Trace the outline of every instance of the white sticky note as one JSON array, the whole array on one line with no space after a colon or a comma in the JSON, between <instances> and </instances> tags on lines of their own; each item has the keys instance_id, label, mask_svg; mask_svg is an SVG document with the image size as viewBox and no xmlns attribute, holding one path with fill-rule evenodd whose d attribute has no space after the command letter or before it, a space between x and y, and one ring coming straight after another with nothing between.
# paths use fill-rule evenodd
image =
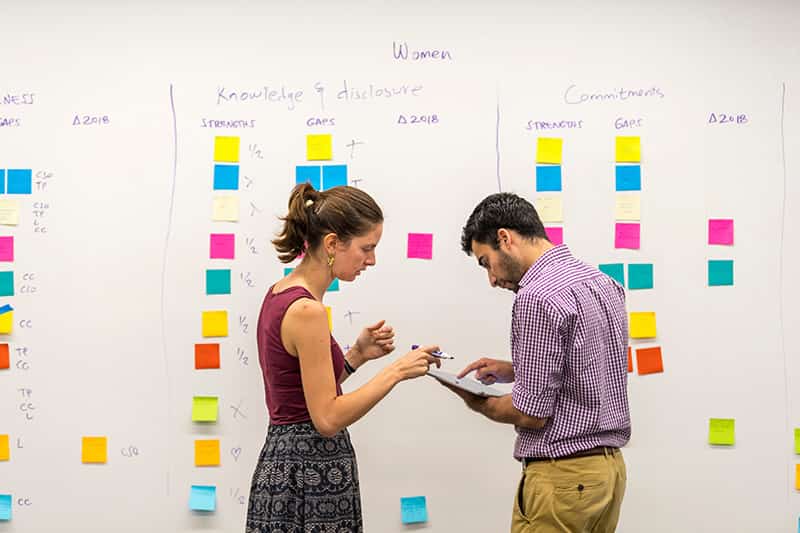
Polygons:
<instances>
[{"instance_id":1,"label":"white sticky note","mask_svg":"<svg viewBox=\"0 0 800 533\"><path fill-rule=\"evenodd\" d=\"M15 226L19 224L19 205L18 201L11 199L0 199L0 225L6 225Z\"/></svg>"},{"instance_id":2,"label":"white sticky note","mask_svg":"<svg viewBox=\"0 0 800 533\"><path fill-rule=\"evenodd\" d=\"M239 220L239 199L237 196L229 195L221 195L217 196L214 196L212 206L212 221L222 221L235 222Z\"/></svg>"},{"instance_id":3,"label":"white sticky note","mask_svg":"<svg viewBox=\"0 0 800 533\"><path fill-rule=\"evenodd\" d=\"M640 195L636 193L632 194L617 194L616 198L615 219L619 221L640 221L641 217L640 209L641 205L640 200Z\"/></svg>"},{"instance_id":4,"label":"white sticky note","mask_svg":"<svg viewBox=\"0 0 800 533\"><path fill-rule=\"evenodd\" d=\"M538 196L535 201L535 208L542 222L546 223L555 222L563 222L563 208L561 194L557 195Z\"/></svg>"}]
</instances>

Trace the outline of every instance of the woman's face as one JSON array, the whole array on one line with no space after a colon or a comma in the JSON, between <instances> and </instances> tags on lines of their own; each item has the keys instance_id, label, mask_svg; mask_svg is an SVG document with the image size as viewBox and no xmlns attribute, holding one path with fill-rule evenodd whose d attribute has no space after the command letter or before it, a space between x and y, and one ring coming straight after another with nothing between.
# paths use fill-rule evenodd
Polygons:
<instances>
[{"instance_id":1,"label":"woman's face","mask_svg":"<svg viewBox=\"0 0 800 533\"><path fill-rule=\"evenodd\" d=\"M337 243L333 271L335 277L345 281L353 281L363 271L368 267L376 264L375 249L382 235L383 223L378 223L363 235L354 237L346 243Z\"/></svg>"}]
</instances>

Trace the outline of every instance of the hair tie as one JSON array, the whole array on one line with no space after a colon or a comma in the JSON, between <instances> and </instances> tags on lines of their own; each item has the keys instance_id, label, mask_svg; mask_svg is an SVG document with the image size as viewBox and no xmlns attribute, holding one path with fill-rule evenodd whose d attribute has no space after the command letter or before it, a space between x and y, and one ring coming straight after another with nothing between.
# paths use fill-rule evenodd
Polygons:
<instances>
[{"instance_id":1,"label":"hair tie","mask_svg":"<svg viewBox=\"0 0 800 533\"><path fill-rule=\"evenodd\" d=\"M307 199L309 200L306 200L305 205L307 207L311 207L314 203L315 202L311 199Z\"/></svg>"}]
</instances>

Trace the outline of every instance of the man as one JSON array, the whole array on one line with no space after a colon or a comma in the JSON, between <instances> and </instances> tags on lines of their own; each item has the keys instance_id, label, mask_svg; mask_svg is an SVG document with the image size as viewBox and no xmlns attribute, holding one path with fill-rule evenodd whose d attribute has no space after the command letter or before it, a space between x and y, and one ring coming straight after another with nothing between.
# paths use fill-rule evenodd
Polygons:
<instances>
[{"instance_id":1,"label":"man","mask_svg":"<svg viewBox=\"0 0 800 533\"><path fill-rule=\"evenodd\" d=\"M514 455L524 466L514 504L511 532L611 532L615 531L626 484L625 464L619 449L628 442L631 430L626 386L628 330L624 290L614 280L573 257L567 247L551 245L534 206L515 194L501 193L489 196L477 205L463 229L462 246L465 253L475 255L479 265L487 270L490 284L516 293L512 311L511 340L512 362L483 358L465 367L459 378L475 370L475 377L485 384L514 382L510 396L484 398L450 386L472 409L497 422L515 425L518 434Z\"/></svg>"}]
</instances>

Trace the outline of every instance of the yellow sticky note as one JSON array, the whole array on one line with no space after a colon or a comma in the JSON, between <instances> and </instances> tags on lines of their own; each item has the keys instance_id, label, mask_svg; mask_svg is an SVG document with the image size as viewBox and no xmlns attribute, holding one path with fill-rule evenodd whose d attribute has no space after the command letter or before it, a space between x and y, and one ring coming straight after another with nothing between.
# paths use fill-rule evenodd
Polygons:
<instances>
[{"instance_id":1,"label":"yellow sticky note","mask_svg":"<svg viewBox=\"0 0 800 533\"><path fill-rule=\"evenodd\" d=\"M82 437L82 463L107 463L107 437Z\"/></svg>"},{"instance_id":2,"label":"yellow sticky note","mask_svg":"<svg viewBox=\"0 0 800 533\"><path fill-rule=\"evenodd\" d=\"M221 310L214 311L202 311L202 337L224 337L228 336L228 320L227 311Z\"/></svg>"},{"instance_id":3,"label":"yellow sticky note","mask_svg":"<svg viewBox=\"0 0 800 533\"><path fill-rule=\"evenodd\" d=\"M239 200L237 196L229 195L222 195L218 196L214 196L212 203L212 221L222 221L235 222L239 220Z\"/></svg>"},{"instance_id":4,"label":"yellow sticky note","mask_svg":"<svg viewBox=\"0 0 800 533\"><path fill-rule=\"evenodd\" d=\"M7 335L12 333L13 323L13 311L9 311L0 315L0 334Z\"/></svg>"},{"instance_id":5,"label":"yellow sticky note","mask_svg":"<svg viewBox=\"0 0 800 533\"><path fill-rule=\"evenodd\" d=\"M634 193L632 194L617 194L616 197L615 220L620 221L639 221L641 217L640 210L640 195Z\"/></svg>"},{"instance_id":6,"label":"yellow sticky note","mask_svg":"<svg viewBox=\"0 0 800 533\"><path fill-rule=\"evenodd\" d=\"M536 163L555 164L562 164L562 148L563 140L560 138L538 138L537 142Z\"/></svg>"},{"instance_id":7,"label":"yellow sticky note","mask_svg":"<svg viewBox=\"0 0 800 533\"><path fill-rule=\"evenodd\" d=\"M214 151L214 161L219 162L230 162L234 163L239 162L240 137L219 136L215 138Z\"/></svg>"},{"instance_id":8,"label":"yellow sticky note","mask_svg":"<svg viewBox=\"0 0 800 533\"><path fill-rule=\"evenodd\" d=\"M195 440L195 466L220 466L220 441L217 439L212 439L210 440Z\"/></svg>"},{"instance_id":9,"label":"yellow sticky note","mask_svg":"<svg viewBox=\"0 0 800 533\"><path fill-rule=\"evenodd\" d=\"M709 421L709 444L718 445L734 445L735 441L735 419L723 419L711 418Z\"/></svg>"},{"instance_id":10,"label":"yellow sticky note","mask_svg":"<svg viewBox=\"0 0 800 533\"><path fill-rule=\"evenodd\" d=\"M795 483L795 488L796 490L800 490L800 464L796 464Z\"/></svg>"},{"instance_id":11,"label":"yellow sticky note","mask_svg":"<svg viewBox=\"0 0 800 533\"><path fill-rule=\"evenodd\" d=\"M307 158L309 161L324 160L332 160L332 134L311 134L307 136Z\"/></svg>"},{"instance_id":12,"label":"yellow sticky note","mask_svg":"<svg viewBox=\"0 0 800 533\"><path fill-rule=\"evenodd\" d=\"M192 406L192 422L216 422L218 415L218 397L204 396L194 396Z\"/></svg>"},{"instance_id":13,"label":"yellow sticky note","mask_svg":"<svg viewBox=\"0 0 800 533\"><path fill-rule=\"evenodd\" d=\"M795 428L794 431L794 444L795 454L800 454L800 428Z\"/></svg>"},{"instance_id":14,"label":"yellow sticky note","mask_svg":"<svg viewBox=\"0 0 800 533\"><path fill-rule=\"evenodd\" d=\"M642 338L652 338L656 337L656 312L632 312L630 315L630 337L635 339Z\"/></svg>"},{"instance_id":15,"label":"yellow sticky note","mask_svg":"<svg viewBox=\"0 0 800 533\"><path fill-rule=\"evenodd\" d=\"M331 307L327 306L325 307L328 321L329 329L331 332L332 330L332 312Z\"/></svg>"},{"instance_id":16,"label":"yellow sticky note","mask_svg":"<svg viewBox=\"0 0 800 533\"><path fill-rule=\"evenodd\" d=\"M616 162L620 162L633 163L641 161L641 154L640 137L636 136L629 137L627 136L620 136L616 138Z\"/></svg>"},{"instance_id":17,"label":"yellow sticky note","mask_svg":"<svg viewBox=\"0 0 800 533\"><path fill-rule=\"evenodd\" d=\"M0 435L0 461L10 461L10 456L9 435Z\"/></svg>"},{"instance_id":18,"label":"yellow sticky note","mask_svg":"<svg viewBox=\"0 0 800 533\"><path fill-rule=\"evenodd\" d=\"M11 199L0 199L0 225L16 226L19 222L19 205L18 201Z\"/></svg>"},{"instance_id":19,"label":"yellow sticky note","mask_svg":"<svg viewBox=\"0 0 800 533\"><path fill-rule=\"evenodd\" d=\"M540 196L535 199L535 208L542 222L546 223L553 222L563 222L563 210L562 199L560 193L555 195Z\"/></svg>"}]
</instances>

